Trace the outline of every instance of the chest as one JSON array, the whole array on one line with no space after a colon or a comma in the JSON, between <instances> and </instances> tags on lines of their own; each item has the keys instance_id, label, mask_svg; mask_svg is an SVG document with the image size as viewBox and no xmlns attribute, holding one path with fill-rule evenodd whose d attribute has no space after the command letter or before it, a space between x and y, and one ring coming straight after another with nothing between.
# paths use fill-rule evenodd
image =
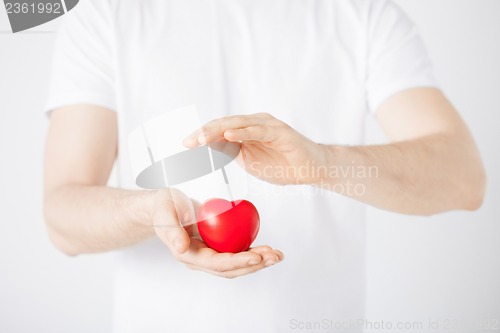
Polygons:
<instances>
[{"instance_id":1,"label":"chest","mask_svg":"<svg viewBox=\"0 0 500 333\"><path fill-rule=\"evenodd\" d=\"M215 1L187 1L144 1L139 13L125 13L133 10L133 6L124 7L119 18L127 18L127 22L118 21L117 28L118 41L117 53L121 76L118 83L119 109L127 124L132 128L154 116L187 105L196 105L202 122L227 115L269 112L315 140L325 142L354 143L359 137L366 108L364 92L364 46L362 32L332 1L305 2L301 1Z\"/></svg>"}]
</instances>

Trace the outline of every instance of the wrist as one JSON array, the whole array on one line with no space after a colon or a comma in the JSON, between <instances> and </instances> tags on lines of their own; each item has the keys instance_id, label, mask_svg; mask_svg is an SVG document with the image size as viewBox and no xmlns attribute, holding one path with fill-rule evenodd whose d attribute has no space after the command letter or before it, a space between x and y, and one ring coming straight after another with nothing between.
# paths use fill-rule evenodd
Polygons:
<instances>
[{"instance_id":1,"label":"wrist","mask_svg":"<svg viewBox=\"0 0 500 333\"><path fill-rule=\"evenodd\" d=\"M125 200L124 204L126 209L132 218L132 220L137 226L151 228L152 230L154 214L156 205L159 200L158 196L160 191L151 191L146 190L142 191L137 191Z\"/></svg>"},{"instance_id":2,"label":"wrist","mask_svg":"<svg viewBox=\"0 0 500 333\"><path fill-rule=\"evenodd\" d=\"M311 181L310 185L316 186L320 186L326 183L331 184L338 182L338 175L335 171L339 161L341 159L343 148L342 146L334 145L318 144L319 150L318 148L319 153L316 159L317 163L315 169L312 173L313 177Z\"/></svg>"}]
</instances>

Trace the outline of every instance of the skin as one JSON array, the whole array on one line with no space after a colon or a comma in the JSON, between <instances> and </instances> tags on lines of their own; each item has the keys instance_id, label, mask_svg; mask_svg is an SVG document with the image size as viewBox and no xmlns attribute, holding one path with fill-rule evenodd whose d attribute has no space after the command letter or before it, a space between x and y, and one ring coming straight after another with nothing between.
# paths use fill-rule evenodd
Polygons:
<instances>
[{"instance_id":1,"label":"skin","mask_svg":"<svg viewBox=\"0 0 500 333\"><path fill-rule=\"evenodd\" d=\"M197 237L196 229L192 226L184 227L180 224L192 221L197 204L178 191L170 189L155 191L134 191L111 188L106 186L117 152L117 124L116 113L101 107L89 105L75 105L53 111L47 141L45 160L44 208L48 234L55 246L68 255L75 255L108 251L141 242L152 237L158 237L172 253L175 258L190 268L229 278L240 276L255 272L283 260L284 256L281 252L268 246L259 246L238 254L219 253L207 247Z\"/></svg>"},{"instance_id":2,"label":"skin","mask_svg":"<svg viewBox=\"0 0 500 333\"><path fill-rule=\"evenodd\" d=\"M184 145L191 148L220 141L243 142L239 159L249 173L269 182L279 184L307 184L333 190L345 190L348 183L362 185L365 190L362 194L338 192L368 204L387 210L406 214L429 215L456 209L475 210L481 206L485 194L486 177L479 154L469 130L452 105L437 88L417 88L398 93L384 102L376 113L378 122L392 143L386 145L349 147L322 144L311 141L283 122L266 113L221 118L210 122L184 140ZM374 166L377 171L373 177L357 177L350 172L341 176L324 171L332 166L349 170L353 163L367 170ZM317 173L310 172L294 177L297 173L289 172L283 177L281 170L297 170L308 162L316 167Z\"/></svg>"},{"instance_id":3,"label":"skin","mask_svg":"<svg viewBox=\"0 0 500 333\"><path fill-rule=\"evenodd\" d=\"M447 99L436 89L418 88L399 93L385 101L376 114L379 123L392 142L386 146L344 147L313 142L286 124L266 113L221 118L211 122L184 140L184 144L191 148L204 144L223 141L242 142L239 160L251 174L269 182L277 184L307 184L315 186L328 185L333 191L349 182L361 183L367 191L362 195L349 195L355 199L385 209L408 214L429 215L455 209L475 210L479 208L483 200L486 184L485 173L475 144L466 126ZM90 105L76 105L53 110L47 143L45 165L45 190L44 203L47 228L51 240L62 251L70 255L108 251L140 242L152 237L158 237L178 260L190 268L227 278L237 277L258 271L283 260L283 253L268 246L259 246L238 254L218 253L205 246L192 225L183 228L193 220L198 203L176 190L168 189L157 191L134 191L110 188L106 186L117 152L117 124L116 113L101 107ZM333 177L327 173L301 177L268 175L263 168L297 168L304 165L307 160L319 167L348 166L354 161L361 166L377 166L378 177L356 178L351 175Z\"/></svg>"}]
</instances>

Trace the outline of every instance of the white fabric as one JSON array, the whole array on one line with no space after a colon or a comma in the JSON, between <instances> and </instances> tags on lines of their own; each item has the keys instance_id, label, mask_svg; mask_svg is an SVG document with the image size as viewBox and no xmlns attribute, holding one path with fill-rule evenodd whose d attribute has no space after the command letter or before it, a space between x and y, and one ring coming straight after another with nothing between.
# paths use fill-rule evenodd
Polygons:
<instances>
[{"instance_id":1,"label":"white fabric","mask_svg":"<svg viewBox=\"0 0 500 333\"><path fill-rule=\"evenodd\" d=\"M227 115L270 112L316 142L353 145L363 143L364 119L389 96L411 87L436 86L427 54L414 26L401 10L390 1L292 0L85 0L65 16L57 41L47 110L78 103L97 104L117 111L119 122L119 171L121 187L136 188L127 150L127 136L140 124L164 112L195 104L202 122ZM116 333L149 332L287 332L306 324L321 324L324 332L335 331L335 323L363 318L364 308L364 252L365 234L363 205L330 192L320 192L307 186L287 187L273 186L249 177L248 197L261 212L261 231L254 245L267 244L282 250L286 256L285 262L255 274L234 280L227 280L187 269L173 259L163 244L155 240L117 252L114 329Z\"/></svg>"}]
</instances>

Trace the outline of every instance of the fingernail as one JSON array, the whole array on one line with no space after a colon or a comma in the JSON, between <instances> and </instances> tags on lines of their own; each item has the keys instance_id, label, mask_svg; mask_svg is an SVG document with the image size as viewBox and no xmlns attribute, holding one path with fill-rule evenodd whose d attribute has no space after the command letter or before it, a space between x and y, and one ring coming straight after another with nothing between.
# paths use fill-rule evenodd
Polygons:
<instances>
[{"instance_id":1,"label":"fingernail","mask_svg":"<svg viewBox=\"0 0 500 333\"><path fill-rule=\"evenodd\" d=\"M250 265L255 265L260 263L260 261L255 259L251 260L247 263Z\"/></svg>"},{"instance_id":2,"label":"fingernail","mask_svg":"<svg viewBox=\"0 0 500 333\"><path fill-rule=\"evenodd\" d=\"M182 244L181 245L181 240L179 238L175 238L173 241L173 245L175 249L179 252L180 252Z\"/></svg>"},{"instance_id":3,"label":"fingernail","mask_svg":"<svg viewBox=\"0 0 500 333\"><path fill-rule=\"evenodd\" d=\"M192 137L187 137L189 138L185 138L182 143L186 146L190 146L196 143L197 141L197 139Z\"/></svg>"},{"instance_id":4,"label":"fingernail","mask_svg":"<svg viewBox=\"0 0 500 333\"><path fill-rule=\"evenodd\" d=\"M265 264L265 266L270 266L274 265L277 261L270 259L271 260L267 260Z\"/></svg>"},{"instance_id":5,"label":"fingernail","mask_svg":"<svg viewBox=\"0 0 500 333\"><path fill-rule=\"evenodd\" d=\"M197 139L199 143L199 144L204 145L207 143L206 140L205 136L202 134L200 134Z\"/></svg>"}]
</instances>

